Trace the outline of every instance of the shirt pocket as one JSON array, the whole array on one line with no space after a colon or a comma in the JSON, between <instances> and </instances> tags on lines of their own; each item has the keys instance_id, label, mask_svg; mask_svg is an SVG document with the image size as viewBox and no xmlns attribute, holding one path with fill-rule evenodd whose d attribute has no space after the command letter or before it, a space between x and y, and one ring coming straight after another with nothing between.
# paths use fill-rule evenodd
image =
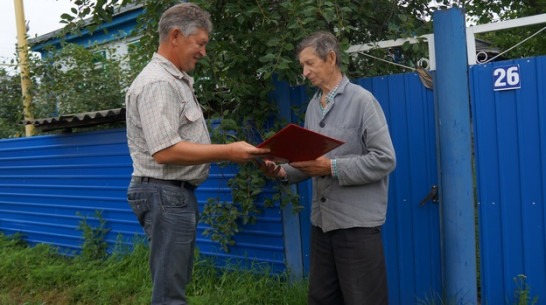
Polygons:
<instances>
[{"instance_id":1,"label":"shirt pocket","mask_svg":"<svg viewBox=\"0 0 546 305\"><path fill-rule=\"evenodd\" d=\"M202 113L199 108L196 107L192 105L190 106L188 105L184 111L184 115L188 121L193 122L191 123L195 122L201 118L202 118Z\"/></svg>"}]
</instances>

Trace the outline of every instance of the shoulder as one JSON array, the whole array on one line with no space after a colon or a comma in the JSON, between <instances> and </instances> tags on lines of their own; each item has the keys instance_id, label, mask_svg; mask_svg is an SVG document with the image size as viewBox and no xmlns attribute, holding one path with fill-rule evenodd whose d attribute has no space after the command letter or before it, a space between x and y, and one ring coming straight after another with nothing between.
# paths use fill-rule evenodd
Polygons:
<instances>
[{"instance_id":1,"label":"shoulder","mask_svg":"<svg viewBox=\"0 0 546 305\"><path fill-rule=\"evenodd\" d=\"M344 88L343 91L344 98L351 101L352 106L364 106L377 103L375 96L369 91L358 84L353 83L349 81Z\"/></svg>"},{"instance_id":2,"label":"shoulder","mask_svg":"<svg viewBox=\"0 0 546 305\"><path fill-rule=\"evenodd\" d=\"M372 93L358 84L352 82L348 82L345 89L349 94L356 95L360 97L375 99Z\"/></svg>"},{"instance_id":3,"label":"shoulder","mask_svg":"<svg viewBox=\"0 0 546 305\"><path fill-rule=\"evenodd\" d=\"M159 65L151 61L138 75L134 80L131 85L129 89L130 92L138 91L139 92L146 88L155 87L156 85L161 86L163 85L168 87L172 86L171 82L171 78L167 72Z\"/></svg>"}]
</instances>

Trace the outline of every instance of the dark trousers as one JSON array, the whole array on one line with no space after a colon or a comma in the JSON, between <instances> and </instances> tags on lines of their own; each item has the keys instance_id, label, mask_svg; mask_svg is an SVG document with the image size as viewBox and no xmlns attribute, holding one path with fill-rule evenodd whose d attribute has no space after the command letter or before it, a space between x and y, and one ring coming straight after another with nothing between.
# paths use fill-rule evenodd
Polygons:
<instances>
[{"instance_id":1,"label":"dark trousers","mask_svg":"<svg viewBox=\"0 0 546 305\"><path fill-rule=\"evenodd\" d=\"M324 233L321 228L312 226L310 240L310 271L308 301L308 305L375 305L388 304L388 296L386 268L380 227L370 228L360 228L340 229Z\"/></svg>"}]
</instances>

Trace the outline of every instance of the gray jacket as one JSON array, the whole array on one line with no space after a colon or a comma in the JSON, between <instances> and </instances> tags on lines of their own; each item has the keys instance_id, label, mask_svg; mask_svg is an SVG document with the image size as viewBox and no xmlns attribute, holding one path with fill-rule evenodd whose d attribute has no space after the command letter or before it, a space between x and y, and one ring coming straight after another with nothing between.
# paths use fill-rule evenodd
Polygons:
<instances>
[{"instance_id":1,"label":"gray jacket","mask_svg":"<svg viewBox=\"0 0 546 305\"><path fill-rule=\"evenodd\" d=\"M380 105L371 93L360 86L352 83L345 75L333 100L328 104L326 113L323 117L319 103L319 95L315 94L307 108L305 118L305 127L325 135L344 141L343 145L326 154L327 158L336 159L338 177L326 176L312 178L313 192L311 218L312 224L321 228L325 232L337 229L356 227L373 227L383 225L386 219L389 174L394 170L396 163L395 154L385 117ZM300 182L310 177L296 169L286 164L282 166L287 170L289 183Z\"/></svg>"}]
</instances>

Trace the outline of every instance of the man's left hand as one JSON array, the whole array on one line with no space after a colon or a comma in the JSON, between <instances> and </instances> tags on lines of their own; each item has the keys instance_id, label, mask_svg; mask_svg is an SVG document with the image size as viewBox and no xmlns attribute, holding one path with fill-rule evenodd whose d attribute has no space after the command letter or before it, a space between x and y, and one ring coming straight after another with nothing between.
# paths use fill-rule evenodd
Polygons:
<instances>
[{"instance_id":1,"label":"man's left hand","mask_svg":"<svg viewBox=\"0 0 546 305\"><path fill-rule=\"evenodd\" d=\"M290 163L291 166L311 176L327 176L331 175L331 159L327 158L323 156L318 158L314 160L307 161L293 162Z\"/></svg>"}]
</instances>

